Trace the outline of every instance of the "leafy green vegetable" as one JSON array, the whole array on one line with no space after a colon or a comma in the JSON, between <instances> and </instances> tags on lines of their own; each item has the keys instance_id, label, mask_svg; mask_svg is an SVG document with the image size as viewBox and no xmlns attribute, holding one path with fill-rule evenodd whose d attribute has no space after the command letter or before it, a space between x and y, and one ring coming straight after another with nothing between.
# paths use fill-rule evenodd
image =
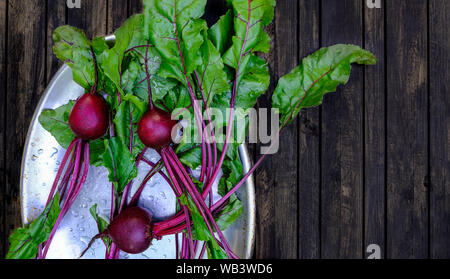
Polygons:
<instances>
[{"instance_id":1,"label":"leafy green vegetable","mask_svg":"<svg viewBox=\"0 0 450 279\"><path fill-rule=\"evenodd\" d=\"M115 129L116 137L119 138L124 146L130 146L130 123L132 123L131 127L133 132L132 139L132 157L135 158L138 156L145 147L143 143L140 140L137 134L137 125L142 116L146 110L146 104L137 99L137 97L132 95L127 95L118 108L113 121L115 125Z\"/></svg>"},{"instance_id":2,"label":"leafy green vegetable","mask_svg":"<svg viewBox=\"0 0 450 279\"><path fill-rule=\"evenodd\" d=\"M45 130L46 129L50 133L63 148L67 149L75 137L69 126L68 120L71 111L76 101L69 101L69 103L65 105L59 107L53 110L49 109L43 110L39 117L39 122Z\"/></svg>"},{"instance_id":3,"label":"leafy green vegetable","mask_svg":"<svg viewBox=\"0 0 450 279\"><path fill-rule=\"evenodd\" d=\"M208 241L212 237L210 232L209 231L204 219L203 219L199 210L190 196L183 193L178 199L179 199L181 204L188 207L191 217L193 224L192 230L193 238L197 240Z\"/></svg>"},{"instance_id":4,"label":"leafy green vegetable","mask_svg":"<svg viewBox=\"0 0 450 279\"><path fill-rule=\"evenodd\" d=\"M91 43L85 36L83 31L71 26L62 26L57 28L56 28L53 34L54 44L53 50L58 59L65 62L71 67L74 81L75 81L87 90L90 90L95 81L95 69L92 62Z\"/></svg>"},{"instance_id":5,"label":"leafy green vegetable","mask_svg":"<svg viewBox=\"0 0 450 279\"><path fill-rule=\"evenodd\" d=\"M233 31L233 14L232 10L228 10L228 12L217 21L208 31L208 37L222 56L226 50L230 47L232 42L231 40L231 36L229 36Z\"/></svg>"},{"instance_id":6,"label":"leafy green vegetable","mask_svg":"<svg viewBox=\"0 0 450 279\"><path fill-rule=\"evenodd\" d=\"M137 176L137 170L134 158L132 156L127 145L125 145L121 139L117 137L112 138L104 140L105 147L105 151L103 157L104 166L108 169L109 173L108 178L114 185L116 193L122 193L125 187L131 180Z\"/></svg>"},{"instance_id":7,"label":"leafy green vegetable","mask_svg":"<svg viewBox=\"0 0 450 279\"><path fill-rule=\"evenodd\" d=\"M231 47L225 52L223 59L226 64L236 69L240 68L239 72L244 71L250 58L249 54L256 51L267 52L270 48L270 38L267 33L263 30L263 26L267 25L272 21L274 14L275 0L255 0L251 1L245 0L231 0L234 12L234 27L235 33L232 39L233 42Z\"/></svg>"},{"instance_id":8,"label":"leafy green vegetable","mask_svg":"<svg viewBox=\"0 0 450 279\"><path fill-rule=\"evenodd\" d=\"M316 106L322 103L323 96L327 93L336 91L338 85L347 83L350 75L352 63L371 65L375 64L377 60L373 54L354 45L348 45L340 44L324 48L303 59L302 64L280 79L272 97L272 107L279 109L281 123L285 125L291 123L301 109Z\"/></svg>"},{"instance_id":9,"label":"leafy green vegetable","mask_svg":"<svg viewBox=\"0 0 450 279\"><path fill-rule=\"evenodd\" d=\"M107 228L109 224L108 222L97 214L97 204L94 204L89 210L91 215L95 221L96 221L99 233L104 232ZM110 238L106 236L102 237L103 240L107 245L109 248L112 242Z\"/></svg>"},{"instance_id":10,"label":"leafy green vegetable","mask_svg":"<svg viewBox=\"0 0 450 279\"><path fill-rule=\"evenodd\" d=\"M117 89L123 94L122 85L122 68L125 55L125 52L133 47L147 44L142 32L143 26L143 18L142 14L138 14L129 18L120 28L115 31L116 42L113 48L105 51L102 53L100 65L104 72L115 85Z\"/></svg>"},{"instance_id":11,"label":"leafy green vegetable","mask_svg":"<svg viewBox=\"0 0 450 279\"><path fill-rule=\"evenodd\" d=\"M144 0L145 31L144 32L151 42L155 47L164 61L161 65L159 73L163 77L171 77L186 85L187 83L186 76L189 76L202 62L201 55L199 55L199 51L204 41L203 31L207 29L206 21L199 19L203 14L207 0L178 0L170 1Z\"/></svg>"},{"instance_id":12,"label":"leafy green vegetable","mask_svg":"<svg viewBox=\"0 0 450 279\"><path fill-rule=\"evenodd\" d=\"M56 193L54 197L47 207L38 217L29 224L21 228L15 230L13 234L11 234L9 238L10 246L9 251L6 257L8 259L34 259L37 255L40 245L48 239L58 217L60 213L60 209L59 205L60 199L59 193Z\"/></svg>"},{"instance_id":13,"label":"leafy green vegetable","mask_svg":"<svg viewBox=\"0 0 450 279\"><path fill-rule=\"evenodd\" d=\"M217 50L213 44L207 37L206 30L204 33L204 43L201 48L200 51L202 62L196 72L198 85L201 91L203 92L203 96L199 95L198 99L202 100L204 96L206 102L209 107L215 95L220 95L228 90L229 88L227 77L225 72L223 71L224 65L219 52Z\"/></svg>"}]
</instances>

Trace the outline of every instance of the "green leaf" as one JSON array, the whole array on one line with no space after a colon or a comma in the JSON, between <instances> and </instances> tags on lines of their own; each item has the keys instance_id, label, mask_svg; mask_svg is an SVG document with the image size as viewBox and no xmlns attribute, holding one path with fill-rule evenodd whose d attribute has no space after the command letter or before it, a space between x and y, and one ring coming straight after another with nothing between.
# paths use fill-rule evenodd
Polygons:
<instances>
[{"instance_id":1,"label":"green leaf","mask_svg":"<svg viewBox=\"0 0 450 279\"><path fill-rule=\"evenodd\" d=\"M263 30L263 26L267 25L272 21L274 14L275 0L255 0L251 1L245 0L232 0L231 2L233 7L234 15L234 29L235 33L232 39L232 45L226 52L223 58L225 63L237 70L241 73L245 68L249 58L249 54L256 51L267 52L270 48L270 40L268 34Z\"/></svg>"},{"instance_id":2,"label":"green leaf","mask_svg":"<svg viewBox=\"0 0 450 279\"><path fill-rule=\"evenodd\" d=\"M261 58L253 54L248 56L248 62L246 68L242 71L242 75L238 81L235 103L235 108L247 112L249 109L254 107L259 97L265 93L270 84L270 76L267 63ZM217 108L221 110L223 115L225 116L226 109L230 108L231 98L231 87L227 93L215 97L211 107ZM228 121L228 117L224 117L224 124L226 125Z\"/></svg>"},{"instance_id":3,"label":"green leaf","mask_svg":"<svg viewBox=\"0 0 450 279\"><path fill-rule=\"evenodd\" d=\"M104 140L105 147L105 151L103 157L104 166L108 169L109 173L108 177L110 182L114 184L115 189L117 193L121 194L125 187L131 180L137 176L137 170L134 158L133 158L128 146L124 144L120 138L115 137L113 138Z\"/></svg>"},{"instance_id":4,"label":"green leaf","mask_svg":"<svg viewBox=\"0 0 450 279\"><path fill-rule=\"evenodd\" d=\"M98 139L89 141L89 151L90 165L96 166L97 167L102 166L103 162L103 154L105 151L104 139L102 138Z\"/></svg>"},{"instance_id":5,"label":"green leaf","mask_svg":"<svg viewBox=\"0 0 450 279\"><path fill-rule=\"evenodd\" d=\"M187 197L186 194L182 194L179 198L181 204L187 206L189 210L193 224L192 229L193 238L199 240L207 241L211 239L211 234L199 210L192 199L188 193Z\"/></svg>"},{"instance_id":6,"label":"green leaf","mask_svg":"<svg viewBox=\"0 0 450 279\"><path fill-rule=\"evenodd\" d=\"M63 148L67 149L75 137L69 126L68 120L71 111L76 101L69 101L69 103L65 105L59 107L53 110L49 109L43 110L39 118L39 122L45 130L47 130L56 140Z\"/></svg>"},{"instance_id":7,"label":"green leaf","mask_svg":"<svg viewBox=\"0 0 450 279\"><path fill-rule=\"evenodd\" d=\"M91 215L94 219L96 221L99 233L104 232L107 228L109 225L109 223L104 219L97 214L97 204L94 204L89 210ZM106 236L102 238L105 242L109 248L112 242L110 238Z\"/></svg>"},{"instance_id":8,"label":"green leaf","mask_svg":"<svg viewBox=\"0 0 450 279\"><path fill-rule=\"evenodd\" d=\"M103 52L101 58L101 67L108 78L114 83L116 87L123 95L121 75L126 51L131 48L141 45L146 45L147 43L143 33L143 14L138 14L129 18L120 28L115 31L116 42L113 48L110 49Z\"/></svg>"},{"instance_id":9,"label":"green leaf","mask_svg":"<svg viewBox=\"0 0 450 279\"><path fill-rule=\"evenodd\" d=\"M40 245L48 239L58 217L60 213L60 209L59 205L60 201L60 197L59 193L56 193L50 204L46 208L38 217L29 224L17 229L10 235L9 239L10 245L8 253L6 257L8 259L32 259L36 258L38 251Z\"/></svg>"},{"instance_id":10,"label":"green leaf","mask_svg":"<svg viewBox=\"0 0 450 279\"><path fill-rule=\"evenodd\" d=\"M208 31L208 36L214 45L222 56L226 50L230 47L232 42L230 34L232 34L233 30L233 14L232 10L228 10L226 14L220 17L220 18Z\"/></svg>"},{"instance_id":11,"label":"green leaf","mask_svg":"<svg viewBox=\"0 0 450 279\"><path fill-rule=\"evenodd\" d=\"M128 70L126 69L122 78L122 84L124 84L124 92L127 94L133 94L139 97L142 103L148 103L148 82L143 80L147 77L145 69L143 65L134 61L129 64ZM152 94L152 98L153 102L157 102L164 99L167 94L176 87L178 83L175 80L163 78L155 74L151 74L152 70L150 68L150 83Z\"/></svg>"},{"instance_id":12,"label":"green leaf","mask_svg":"<svg viewBox=\"0 0 450 279\"><path fill-rule=\"evenodd\" d=\"M163 109L167 108L168 110L173 112L175 109L180 108L185 108L191 105L191 99L188 90L185 86L181 85L178 86L173 88L172 90L168 91L164 98L163 102L164 106ZM158 103L155 104L158 105Z\"/></svg>"},{"instance_id":13,"label":"green leaf","mask_svg":"<svg viewBox=\"0 0 450 279\"><path fill-rule=\"evenodd\" d=\"M236 198L230 198L230 200L228 203L220 212L215 218L217 224L222 231L226 229L231 225L239 218L243 211L243 206L240 200Z\"/></svg>"},{"instance_id":14,"label":"green leaf","mask_svg":"<svg viewBox=\"0 0 450 279\"><path fill-rule=\"evenodd\" d=\"M113 121L115 125L115 129L116 137L120 139L124 145L129 147L130 143L130 123L132 122L131 127L133 135L132 140L132 154L133 158L137 157L145 147L143 143L140 140L137 133L137 125L139 121L147 109L146 103L141 102L136 96L132 95L126 95L121 104L118 108Z\"/></svg>"},{"instance_id":15,"label":"green leaf","mask_svg":"<svg viewBox=\"0 0 450 279\"><path fill-rule=\"evenodd\" d=\"M371 65L375 64L377 60L373 54L354 45L349 45L339 44L323 48L302 60L302 63L280 79L272 97L272 106L279 110L281 122L284 125L291 123L301 109L321 105L325 93L335 92L338 85L347 83L350 76L352 63Z\"/></svg>"},{"instance_id":16,"label":"green leaf","mask_svg":"<svg viewBox=\"0 0 450 279\"><path fill-rule=\"evenodd\" d=\"M170 77L176 79L184 84L187 84L186 77L190 75L201 63L201 59L199 52L204 40L202 31L207 29L206 21L199 19L203 14L207 0L175 0L171 1L143 0L144 7L145 27L145 34L158 51L163 60L159 73L163 77Z\"/></svg>"},{"instance_id":17,"label":"green leaf","mask_svg":"<svg viewBox=\"0 0 450 279\"><path fill-rule=\"evenodd\" d=\"M208 106L211 104L215 95L220 95L228 90L229 88L227 77L226 73L223 71L224 65L219 52L217 50L213 44L207 37L206 31L204 37L205 42L200 49L200 53L202 61L196 72L198 85L202 91ZM197 97L201 100L202 96Z\"/></svg>"},{"instance_id":18,"label":"green leaf","mask_svg":"<svg viewBox=\"0 0 450 279\"><path fill-rule=\"evenodd\" d=\"M228 258L227 254L223 251L215 240L211 240L213 241L208 241L207 244L208 259L228 259Z\"/></svg>"},{"instance_id":19,"label":"green leaf","mask_svg":"<svg viewBox=\"0 0 450 279\"><path fill-rule=\"evenodd\" d=\"M55 29L53 33L54 46L53 47L54 53L58 59L69 65L72 70L73 80L88 91L90 90L95 81L95 70L92 57L91 48L91 43L82 31L74 27L65 25L66 26L61 26Z\"/></svg>"},{"instance_id":20,"label":"green leaf","mask_svg":"<svg viewBox=\"0 0 450 279\"><path fill-rule=\"evenodd\" d=\"M194 170L201 166L202 160L202 152L201 147L197 146L199 147L193 147L186 151L181 153L179 156L180 161L186 166Z\"/></svg>"}]
</instances>

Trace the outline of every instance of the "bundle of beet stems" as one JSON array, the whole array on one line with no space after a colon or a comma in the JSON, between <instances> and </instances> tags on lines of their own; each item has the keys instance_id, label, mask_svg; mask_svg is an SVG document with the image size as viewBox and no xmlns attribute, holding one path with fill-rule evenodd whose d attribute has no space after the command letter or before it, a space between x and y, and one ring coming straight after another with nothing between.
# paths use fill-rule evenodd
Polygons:
<instances>
[{"instance_id":1,"label":"bundle of beet stems","mask_svg":"<svg viewBox=\"0 0 450 279\"><path fill-rule=\"evenodd\" d=\"M264 153L247 173L243 173L237 147L244 142L247 130L238 125L238 120L243 119L246 128L250 112L259 97L266 92L270 82L269 70L266 61L257 55L270 49L270 38L262 28L272 22L276 0L227 0L230 9L210 28L202 18L207 0L144 0L144 12L130 17L115 33L115 44L110 46L101 36L89 41L81 30L68 26L57 27L54 34L56 56L71 67L74 80L88 92L78 99L56 109L44 111L39 120L43 127L53 135L66 150L62 163L54 181L45 209L40 216L11 235L8 258L45 258L59 225L81 191L87 177L89 166L104 167L108 170L111 184L111 200L109 221L97 215L95 205L90 209L100 231L80 254L81 258L98 238L106 245L105 259L118 259L121 251L136 254L146 251L154 240L170 235L175 235L176 258L186 259L203 258L238 258L222 232L239 218L243 207L236 193L271 151ZM303 109L320 105L325 94L336 91L338 85L347 83L353 63L370 65L377 63L373 54L354 45L339 44L321 49L302 60L299 66L280 79L272 96L272 106L280 116L279 134ZM159 175L170 185L177 200L177 212L170 218L156 221L147 209L137 206L141 195L154 175ZM136 189L132 190L139 164L148 164L150 169ZM160 157L158 162L149 161L145 154L150 149L156 150ZM214 199L213 188L217 184L219 197ZM279 144L275 139L268 149L273 149ZM183 121L177 121L183 115Z\"/></svg>"}]
</instances>

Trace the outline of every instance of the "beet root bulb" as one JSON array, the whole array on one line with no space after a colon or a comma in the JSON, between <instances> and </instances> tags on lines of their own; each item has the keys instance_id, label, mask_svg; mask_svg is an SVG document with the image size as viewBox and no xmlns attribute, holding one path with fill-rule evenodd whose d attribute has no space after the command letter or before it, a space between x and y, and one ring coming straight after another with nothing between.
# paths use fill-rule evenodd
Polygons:
<instances>
[{"instance_id":1,"label":"beet root bulb","mask_svg":"<svg viewBox=\"0 0 450 279\"><path fill-rule=\"evenodd\" d=\"M131 254L136 254L141 253L148 249L152 241L152 217L146 210L139 207L131 207L119 214L108 227L108 234L112 241L117 245L119 249Z\"/></svg>"},{"instance_id":2,"label":"beet root bulb","mask_svg":"<svg viewBox=\"0 0 450 279\"><path fill-rule=\"evenodd\" d=\"M141 119L138 124L138 135L140 139L146 146L156 150L160 150L168 146L172 143L172 128L176 125L176 121L172 120L170 114L164 111L154 107L147 112Z\"/></svg>"},{"instance_id":3,"label":"beet root bulb","mask_svg":"<svg viewBox=\"0 0 450 279\"><path fill-rule=\"evenodd\" d=\"M109 120L108 110L106 102L103 97L95 93L87 93L79 98L73 107L69 117L69 125L74 134L78 137L84 140L94 140L102 137L107 132Z\"/></svg>"}]
</instances>

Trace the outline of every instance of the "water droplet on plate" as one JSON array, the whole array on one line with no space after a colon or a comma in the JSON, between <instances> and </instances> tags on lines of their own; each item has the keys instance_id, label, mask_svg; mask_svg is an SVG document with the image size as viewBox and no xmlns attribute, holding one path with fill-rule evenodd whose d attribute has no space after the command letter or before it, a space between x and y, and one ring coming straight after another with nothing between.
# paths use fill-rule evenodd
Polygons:
<instances>
[{"instance_id":1,"label":"water droplet on plate","mask_svg":"<svg viewBox=\"0 0 450 279\"><path fill-rule=\"evenodd\" d=\"M91 239L90 237L86 236L81 236L80 239L80 241L87 245L90 241Z\"/></svg>"},{"instance_id":2,"label":"water droplet on plate","mask_svg":"<svg viewBox=\"0 0 450 279\"><path fill-rule=\"evenodd\" d=\"M39 158L35 155L33 155L31 159L32 161L36 161L37 158Z\"/></svg>"},{"instance_id":3,"label":"water droplet on plate","mask_svg":"<svg viewBox=\"0 0 450 279\"><path fill-rule=\"evenodd\" d=\"M55 151L51 154L50 158L51 158L58 153L58 149L54 147L53 146L53 151Z\"/></svg>"},{"instance_id":4,"label":"water droplet on plate","mask_svg":"<svg viewBox=\"0 0 450 279\"><path fill-rule=\"evenodd\" d=\"M160 194L160 196L164 199L166 199L166 194L165 193L161 191Z\"/></svg>"},{"instance_id":5,"label":"water droplet on plate","mask_svg":"<svg viewBox=\"0 0 450 279\"><path fill-rule=\"evenodd\" d=\"M38 152L38 154L42 154L43 153L43 149L39 149Z\"/></svg>"}]
</instances>

